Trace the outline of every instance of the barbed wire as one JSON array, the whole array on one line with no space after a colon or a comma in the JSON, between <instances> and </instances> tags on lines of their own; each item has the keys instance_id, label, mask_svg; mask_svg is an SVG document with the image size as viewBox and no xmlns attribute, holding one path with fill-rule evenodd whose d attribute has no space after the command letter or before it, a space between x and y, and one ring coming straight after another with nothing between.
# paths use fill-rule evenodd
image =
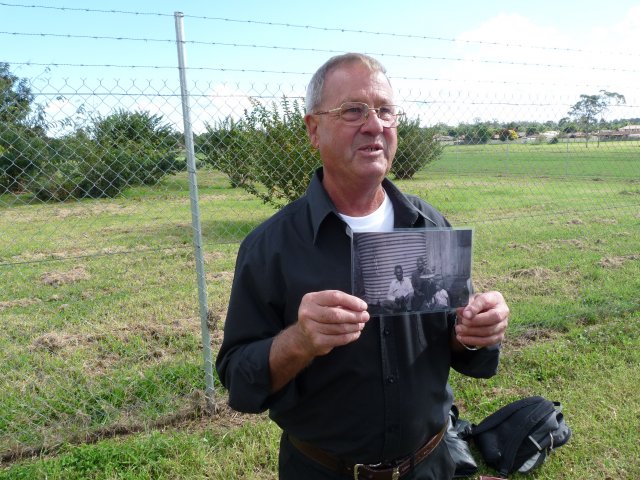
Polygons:
<instances>
[{"instance_id":1,"label":"barbed wire","mask_svg":"<svg viewBox=\"0 0 640 480\"><path fill-rule=\"evenodd\" d=\"M77 63L51 63L12 61L8 61L11 65L24 66L61 67L90 68L146 69L159 70L177 70L177 65L146 65L124 64L99 64ZM186 67L186 70L193 71L204 71L238 73L253 73L266 74L311 76L313 72L236 68L212 67ZM510 86L514 85L529 86L549 86L553 87L566 86L566 84L555 82L537 82L515 81L492 79L482 79L470 78L463 80L465 84L472 83L477 84L500 85ZM460 82L460 79L441 77L436 77L389 75L390 80L404 80L438 82ZM578 87L601 88L609 86L604 84L577 83L572 82L571 85ZM640 84L630 84L623 86L627 89L640 89Z\"/></svg>"},{"instance_id":2,"label":"barbed wire","mask_svg":"<svg viewBox=\"0 0 640 480\"><path fill-rule=\"evenodd\" d=\"M586 50L578 48L523 44L471 39L460 39L438 36L403 33L386 32L338 27L330 27L314 25L304 25L285 22L276 22L248 19L239 19L224 17L216 17L184 14L184 18L235 23L243 23L253 25L259 25L331 32L384 36L417 40L424 40L492 46L497 46L559 52L590 54L616 55L632 57L640 57L640 54L631 52ZM4 2L0 2L0 6L39 9L46 9L64 11L74 11L90 13L116 14L142 16L173 17L174 13L145 12L109 9L110 10L89 8L54 6L31 4L27 5Z\"/></svg>"},{"instance_id":3,"label":"barbed wire","mask_svg":"<svg viewBox=\"0 0 640 480\"><path fill-rule=\"evenodd\" d=\"M543 63L535 63L512 61L482 59L458 57L446 57L378 52L363 52L369 55L381 57L390 57L417 60L464 62L498 65L504 65L526 67L538 67L612 72L633 73L640 73L638 69L615 68L594 66L586 66ZM175 43L176 40L132 37L65 34L46 33L14 32L0 31L0 35L61 38L78 39L129 41L150 43L154 42L169 43ZM190 40L183 42L188 44L244 48L266 49L334 54L345 53L340 50L303 47L297 47L273 45L247 44Z\"/></svg>"}]
</instances>

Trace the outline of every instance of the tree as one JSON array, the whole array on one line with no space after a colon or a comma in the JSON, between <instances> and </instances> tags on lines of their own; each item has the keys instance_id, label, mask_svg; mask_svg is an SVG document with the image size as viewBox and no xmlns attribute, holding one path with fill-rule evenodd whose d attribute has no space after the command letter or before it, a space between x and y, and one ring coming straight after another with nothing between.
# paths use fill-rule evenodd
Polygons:
<instances>
[{"instance_id":1,"label":"tree","mask_svg":"<svg viewBox=\"0 0 640 480\"><path fill-rule=\"evenodd\" d=\"M162 116L152 115L145 111L133 112L119 110L109 116L94 118L91 126L85 130L78 130L64 138L50 140L51 158L58 159L48 163L38 176L30 182L29 189L38 199L63 201L68 199L114 197L127 187L141 185L152 185L158 182L162 177L185 167L184 161L178 161L179 148L173 128L165 123Z\"/></svg>"},{"instance_id":2,"label":"tree","mask_svg":"<svg viewBox=\"0 0 640 480\"><path fill-rule=\"evenodd\" d=\"M315 170L320 164L318 153L311 145L307 136L303 109L298 100L291 101L284 95L279 105L274 102L269 106L256 99L250 99L253 109L244 111L244 117L236 122L229 120L222 122L217 130L207 127L206 138L202 140L207 162L224 172L230 179L232 186L240 186L263 201L278 208L298 198L304 193Z\"/></svg>"},{"instance_id":3,"label":"tree","mask_svg":"<svg viewBox=\"0 0 640 480\"><path fill-rule=\"evenodd\" d=\"M443 145L434 138L438 132L438 128L426 128L420 127L420 122L418 118L414 119L409 119L401 118L397 128L398 146L396 154L391 167L391 172L396 179L412 179L415 174L429 163L436 160L443 152Z\"/></svg>"},{"instance_id":4,"label":"tree","mask_svg":"<svg viewBox=\"0 0 640 480\"><path fill-rule=\"evenodd\" d=\"M586 139L586 145L588 146L589 133L592 131L592 126L596 126L599 121L602 120L605 113L612 104L618 105L626 103L625 97L619 93L600 90L600 94L588 95L582 94L579 101L571 107L568 113L569 116L575 119L579 124L583 125ZM598 147L599 145L599 136L598 138Z\"/></svg>"},{"instance_id":5,"label":"tree","mask_svg":"<svg viewBox=\"0 0 640 480\"><path fill-rule=\"evenodd\" d=\"M498 135L500 140L504 142L505 141L509 140L510 141L517 140L518 138L518 134L514 129L508 128L504 128L499 130Z\"/></svg>"},{"instance_id":6,"label":"tree","mask_svg":"<svg viewBox=\"0 0 640 480\"><path fill-rule=\"evenodd\" d=\"M34 97L29 86L27 79L20 79L9 71L9 63L0 62L0 122L11 124L22 124L28 117L31 112L31 107Z\"/></svg>"},{"instance_id":7,"label":"tree","mask_svg":"<svg viewBox=\"0 0 640 480\"><path fill-rule=\"evenodd\" d=\"M0 62L0 194L10 191L18 192L23 190L26 184L31 178L34 171L47 160L46 145L44 135L44 121L42 108L36 107L34 116L33 104L34 98L27 79L21 79L11 73L9 69L9 64Z\"/></svg>"}]
</instances>

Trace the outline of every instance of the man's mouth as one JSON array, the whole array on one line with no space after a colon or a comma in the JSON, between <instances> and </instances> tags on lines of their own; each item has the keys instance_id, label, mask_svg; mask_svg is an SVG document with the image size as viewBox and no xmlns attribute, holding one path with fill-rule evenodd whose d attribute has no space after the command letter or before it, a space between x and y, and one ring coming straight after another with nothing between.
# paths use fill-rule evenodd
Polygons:
<instances>
[{"instance_id":1,"label":"man's mouth","mask_svg":"<svg viewBox=\"0 0 640 480\"><path fill-rule=\"evenodd\" d=\"M382 150L382 146L378 145L367 145L360 147L358 150L369 152L373 152Z\"/></svg>"}]
</instances>

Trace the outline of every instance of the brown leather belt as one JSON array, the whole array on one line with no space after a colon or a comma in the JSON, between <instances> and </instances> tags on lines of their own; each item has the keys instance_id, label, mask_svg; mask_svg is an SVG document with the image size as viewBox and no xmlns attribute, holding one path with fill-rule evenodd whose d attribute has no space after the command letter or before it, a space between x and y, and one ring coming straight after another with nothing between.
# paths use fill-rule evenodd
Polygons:
<instances>
[{"instance_id":1,"label":"brown leather belt","mask_svg":"<svg viewBox=\"0 0 640 480\"><path fill-rule=\"evenodd\" d=\"M289 435L288 439L293 446L307 457L329 469L342 474L353 475L354 480L397 480L406 474L416 465L425 459L438 445L444 436L447 428L447 422L442 429L413 454L400 461L394 466L389 466L385 465L381 466L362 464L350 464L345 462L339 458L313 445Z\"/></svg>"}]
</instances>

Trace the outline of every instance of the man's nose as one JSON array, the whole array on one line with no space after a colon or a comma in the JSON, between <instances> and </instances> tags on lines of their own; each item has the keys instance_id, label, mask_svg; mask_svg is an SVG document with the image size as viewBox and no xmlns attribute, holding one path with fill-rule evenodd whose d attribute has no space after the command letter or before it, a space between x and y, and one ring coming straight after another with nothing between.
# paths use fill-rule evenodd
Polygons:
<instances>
[{"instance_id":1,"label":"man's nose","mask_svg":"<svg viewBox=\"0 0 640 480\"><path fill-rule=\"evenodd\" d=\"M378 112L373 109L369 109L365 122L361 127L362 131L381 132L384 130L383 124L378 116Z\"/></svg>"}]
</instances>

